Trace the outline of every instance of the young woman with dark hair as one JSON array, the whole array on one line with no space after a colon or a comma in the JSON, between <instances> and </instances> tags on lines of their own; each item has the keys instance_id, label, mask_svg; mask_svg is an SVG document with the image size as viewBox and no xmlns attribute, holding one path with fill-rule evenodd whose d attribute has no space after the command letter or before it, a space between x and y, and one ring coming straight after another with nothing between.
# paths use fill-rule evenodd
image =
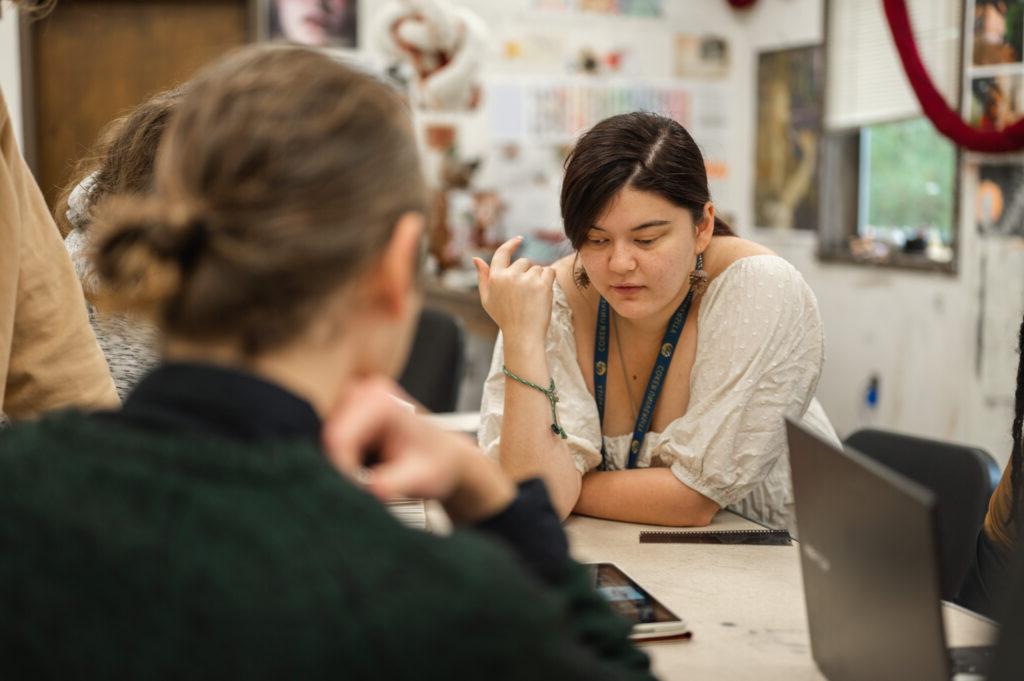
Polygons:
<instances>
[{"instance_id":1,"label":"young woman with dark hair","mask_svg":"<svg viewBox=\"0 0 1024 681\"><path fill-rule=\"evenodd\" d=\"M160 144L152 193L108 202L93 221L94 265L109 303L149 315L166 335L165 361L137 385L120 411L91 414L68 412L7 430L0 443L0 678L286 679L650 679L647 657L628 642L629 627L593 588L590 573L569 558L562 528L539 480L517 486L464 436L440 431L395 402L393 376L403 365L421 299L417 271L427 198L407 107L391 88L318 52L292 47L251 46L207 68L192 82ZM377 499L402 495L439 499L460 529L442 538L403 527Z\"/></svg>"},{"instance_id":2,"label":"young woman with dark hair","mask_svg":"<svg viewBox=\"0 0 1024 681\"><path fill-rule=\"evenodd\" d=\"M1024 528L1024 514L1022 498L1024 487L1024 380L1024 320L1022 320L1018 336L1018 352L1020 356L1016 379L1014 420L1011 427L1012 443L1011 455L1000 481L991 499L982 529L979 533L975 561L968 573L957 599L960 604L991 617L1000 615L1001 602L1010 591L1010 575L1014 553L1021 545L1021 533Z\"/></svg>"},{"instance_id":3,"label":"young woman with dark hair","mask_svg":"<svg viewBox=\"0 0 1024 681\"><path fill-rule=\"evenodd\" d=\"M798 272L788 262L755 244L737 237L717 215L710 197L703 158L693 138L675 121L648 112L609 117L585 134L567 159L561 198L564 229L576 253L549 268L511 259L517 240L501 246L489 266L478 260L482 304L502 330L483 398L480 443L513 477L544 476L561 516L572 513L661 525L706 525L720 508L729 507L774 527L792 526L793 502L782 416L791 414L830 438L838 439L814 395L824 356L822 328L815 298Z\"/></svg>"}]
</instances>

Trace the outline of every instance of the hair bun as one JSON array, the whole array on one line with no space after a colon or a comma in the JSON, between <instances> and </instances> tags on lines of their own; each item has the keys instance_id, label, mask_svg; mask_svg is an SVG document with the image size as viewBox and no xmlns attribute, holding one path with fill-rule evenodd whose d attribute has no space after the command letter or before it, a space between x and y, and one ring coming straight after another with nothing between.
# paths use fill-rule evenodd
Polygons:
<instances>
[{"instance_id":1,"label":"hair bun","mask_svg":"<svg viewBox=\"0 0 1024 681\"><path fill-rule=\"evenodd\" d=\"M169 259L176 260L183 271L188 272L192 270L208 244L210 235L210 221L201 210L186 214L177 221L169 221L158 229L158 234L154 235L154 243L161 255Z\"/></svg>"},{"instance_id":2,"label":"hair bun","mask_svg":"<svg viewBox=\"0 0 1024 681\"><path fill-rule=\"evenodd\" d=\"M170 207L160 198L136 199L113 197L100 207L94 226L93 260L100 282L99 298L110 307L158 313L179 294L186 278L204 251L209 240L210 222L201 209L180 204Z\"/></svg>"}]
</instances>

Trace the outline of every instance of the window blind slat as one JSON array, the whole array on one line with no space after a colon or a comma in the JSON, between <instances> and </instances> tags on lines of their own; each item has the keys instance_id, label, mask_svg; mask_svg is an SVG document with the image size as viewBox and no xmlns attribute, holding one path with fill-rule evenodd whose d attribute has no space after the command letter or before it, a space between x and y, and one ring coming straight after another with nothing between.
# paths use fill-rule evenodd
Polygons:
<instances>
[{"instance_id":1,"label":"window blind slat","mask_svg":"<svg viewBox=\"0 0 1024 681\"><path fill-rule=\"evenodd\" d=\"M845 129L920 115L920 108L905 75L889 30L881 0L830 0L826 41L827 65L825 126L830 129ZM951 105L956 106L960 44L962 0L907 0L918 48L936 86Z\"/></svg>"}]
</instances>

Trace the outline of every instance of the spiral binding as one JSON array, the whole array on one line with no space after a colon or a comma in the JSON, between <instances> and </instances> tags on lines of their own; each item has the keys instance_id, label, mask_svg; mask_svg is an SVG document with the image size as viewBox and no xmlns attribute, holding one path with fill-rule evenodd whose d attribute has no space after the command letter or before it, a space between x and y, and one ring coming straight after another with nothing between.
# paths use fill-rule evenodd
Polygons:
<instances>
[{"instance_id":1,"label":"spiral binding","mask_svg":"<svg viewBox=\"0 0 1024 681\"><path fill-rule=\"evenodd\" d=\"M773 529L766 528L762 529L711 530L697 531L654 531L646 530L640 532L639 543L681 543L693 539L710 538L722 536L731 537L776 537L788 540L792 539L788 531L784 529Z\"/></svg>"}]
</instances>

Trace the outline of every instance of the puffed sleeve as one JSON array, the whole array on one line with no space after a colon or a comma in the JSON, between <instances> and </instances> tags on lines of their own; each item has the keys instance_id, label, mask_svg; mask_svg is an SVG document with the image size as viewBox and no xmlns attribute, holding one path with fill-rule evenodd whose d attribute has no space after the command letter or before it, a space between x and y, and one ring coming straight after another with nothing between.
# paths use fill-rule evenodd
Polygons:
<instances>
[{"instance_id":1,"label":"puffed sleeve","mask_svg":"<svg viewBox=\"0 0 1024 681\"><path fill-rule=\"evenodd\" d=\"M566 441L577 469L583 474L597 467L601 461L601 430L595 401L589 392L578 365L571 310L563 292L556 281L554 285L552 313L545 348L550 373L555 382L559 399L558 406L559 421L569 437ZM486 454L498 459L500 451L500 440L504 403L504 390L506 378L502 372L503 358L503 338L498 334L490 369L484 386L479 434L479 444ZM546 423L539 426L547 428Z\"/></svg>"},{"instance_id":2,"label":"puffed sleeve","mask_svg":"<svg viewBox=\"0 0 1024 681\"><path fill-rule=\"evenodd\" d=\"M737 261L714 281L701 304L696 362L691 377L691 398L686 414L674 423L662 447L652 454L652 460L670 467L673 473L683 483L726 508L744 498L766 478L786 449L784 415L803 417L815 393L824 358L823 331L816 300L800 274L782 257L754 256Z\"/></svg>"}]
</instances>

